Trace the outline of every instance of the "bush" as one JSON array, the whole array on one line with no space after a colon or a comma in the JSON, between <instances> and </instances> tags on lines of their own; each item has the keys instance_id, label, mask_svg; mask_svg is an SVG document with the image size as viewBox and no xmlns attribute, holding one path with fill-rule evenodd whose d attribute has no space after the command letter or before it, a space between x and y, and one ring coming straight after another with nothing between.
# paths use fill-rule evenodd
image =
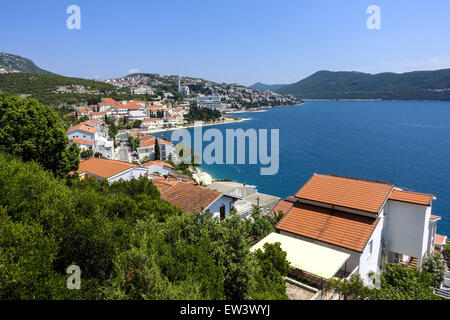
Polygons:
<instances>
[{"instance_id":1,"label":"bush","mask_svg":"<svg viewBox=\"0 0 450 320\"><path fill-rule=\"evenodd\" d=\"M440 253L435 252L434 254L431 254L427 256L423 265L423 269L431 274L431 275L433 279L433 285L438 288L444 279L446 269L446 265L445 261L443 257Z\"/></svg>"}]
</instances>

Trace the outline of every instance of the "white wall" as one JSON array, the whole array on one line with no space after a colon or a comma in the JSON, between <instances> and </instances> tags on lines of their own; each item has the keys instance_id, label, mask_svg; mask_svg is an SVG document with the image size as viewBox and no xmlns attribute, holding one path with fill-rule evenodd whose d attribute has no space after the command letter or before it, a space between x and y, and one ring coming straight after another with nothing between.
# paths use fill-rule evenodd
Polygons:
<instances>
[{"instance_id":1,"label":"white wall","mask_svg":"<svg viewBox=\"0 0 450 320\"><path fill-rule=\"evenodd\" d=\"M160 174L158 175L164 176L162 175L166 175L170 172L173 172L173 169L163 166L153 164L153 165L147 167L149 171L150 174L154 174L156 172Z\"/></svg>"},{"instance_id":2,"label":"white wall","mask_svg":"<svg viewBox=\"0 0 450 320\"><path fill-rule=\"evenodd\" d=\"M226 216L228 215L233 207L233 203L235 199L224 195L222 195L222 196L212 203L209 207L205 208L205 210L208 210L213 213L213 218L216 217L220 219L220 207L225 204L226 212Z\"/></svg>"},{"instance_id":3,"label":"white wall","mask_svg":"<svg viewBox=\"0 0 450 320\"><path fill-rule=\"evenodd\" d=\"M379 220L360 257L359 262L359 268L358 272L361 278L366 284L370 284L370 280L368 276L369 272L374 272L377 274L379 274L381 270L380 266L382 267L381 263L382 251L382 237L385 218L382 212L379 216ZM372 241L372 252L370 252L370 244Z\"/></svg>"},{"instance_id":4,"label":"white wall","mask_svg":"<svg viewBox=\"0 0 450 320\"><path fill-rule=\"evenodd\" d=\"M93 134L83 131L77 129L71 132L66 134L69 139L70 140L74 138L82 139L92 141L94 141L95 137L95 134Z\"/></svg>"},{"instance_id":5,"label":"white wall","mask_svg":"<svg viewBox=\"0 0 450 320\"><path fill-rule=\"evenodd\" d=\"M390 252L391 251L418 258L418 265L420 266L427 249L429 237L428 236L428 227L431 211L431 207L423 206L397 201L389 200L387 204L387 239Z\"/></svg>"},{"instance_id":6,"label":"white wall","mask_svg":"<svg viewBox=\"0 0 450 320\"><path fill-rule=\"evenodd\" d=\"M135 167L109 178L108 182L112 183L121 180L128 181L134 178L137 179L142 176L146 176L148 173L148 168Z\"/></svg>"}]
</instances>

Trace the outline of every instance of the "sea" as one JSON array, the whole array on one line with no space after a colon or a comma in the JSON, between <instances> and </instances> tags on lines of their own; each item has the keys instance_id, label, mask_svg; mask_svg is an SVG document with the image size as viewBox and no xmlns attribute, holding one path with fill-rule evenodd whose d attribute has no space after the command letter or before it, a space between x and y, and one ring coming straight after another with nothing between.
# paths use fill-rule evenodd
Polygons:
<instances>
[{"instance_id":1,"label":"sea","mask_svg":"<svg viewBox=\"0 0 450 320\"><path fill-rule=\"evenodd\" d=\"M441 216L442 220L438 222L438 233L450 236L450 102L440 101L307 101L302 105L271 108L263 112L238 113L230 115L241 118L251 118L251 120L223 125L203 127L203 131L212 128L218 129L224 134L226 129L279 129L279 172L274 175L261 175L261 164L200 164L201 170L206 171L216 180L228 179L256 186L259 192L275 195L283 198L295 194L314 173L333 174L389 182L404 189L436 195L432 213ZM152 135L170 140L172 130ZM204 142L203 147L207 146L210 142Z\"/></svg>"}]
</instances>

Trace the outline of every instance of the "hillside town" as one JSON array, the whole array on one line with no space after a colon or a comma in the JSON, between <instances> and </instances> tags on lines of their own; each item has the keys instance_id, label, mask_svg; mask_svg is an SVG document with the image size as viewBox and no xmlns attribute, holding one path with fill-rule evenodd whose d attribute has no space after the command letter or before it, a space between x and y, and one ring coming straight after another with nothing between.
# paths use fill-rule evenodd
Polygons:
<instances>
[{"instance_id":1,"label":"hillside town","mask_svg":"<svg viewBox=\"0 0 450 320\"><path fill-rule=\"evenodd\" d=\"M255 186L233 181L219 181L199 179L201 175L194 166L182 174L177 168L175 163L179 155L176 147L170 142L150 135L155 130L185 125L184 117L188 112L187 108L165 106L161 102L145 101L116 101L111 98L102 98L100 104L75 110L79 119L88 119L70 128L66 134L71 143L75 143L83 152L92 150L88 157L82 157L78 171L79 178L91 177L109 182L128 181L145 177L153 182L161 194L161 199L168 201L186 212L202 211L209 212L221 222L233 213L244 219L252 219L255 208L266 217L282 217L275 226L275 231L256 241L251 251L262 249L265 244L279 243L286 254L291 267L286 283L291 298L327 300L340 299L338 292L330 293L326 289L332 279L349 281L356 274L365 286L372 287L383 272L385 264L399 264L406 268L421 268L429 258L443 253L448 242L447 236L437 234L437 224L443 218L432 212L432 202L436 200L436 196L405 190L390 183L339 176L316 174L295 194L284 199L271 195L258 192ZM111 136L108 123L115 123L127 118L132 121L138 121L139 126ZM439 286L434 287L434 294L448 299L450 291L450 275L447 271Z\"/></svg>"},{"instance_id":2,"label":"hillside town","mask_svg":"<svg viewBox=\"0 0 450 320\"><path fill-rule=\"evenodd\" d=\"M301 102L299 99L291 95L281 95L269 90L262 92L258 90L236 84L218 83L212 81L196 78L182 76L151 74L134 74L123 77L104 80L104 82L122 88L128 88L131 94L137 95L140 94L154 95L163 98L173 98L176 93L180 93L185 102L205 101L209 100L208 97L213 97L216 102L218 99L222 109L236 109L260 107L288 105L295 105Z\"/></svg>"}]
</instances>

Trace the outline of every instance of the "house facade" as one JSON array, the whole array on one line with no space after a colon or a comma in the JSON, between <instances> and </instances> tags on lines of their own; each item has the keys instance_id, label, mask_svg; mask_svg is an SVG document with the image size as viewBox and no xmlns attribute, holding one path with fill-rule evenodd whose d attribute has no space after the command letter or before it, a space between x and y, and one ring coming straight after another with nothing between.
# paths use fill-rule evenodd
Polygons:
<instances>
[{"instance_id":1,"label":"house facade","mask_svg":"<svg viewBox=\"0 0 450 320\"><path fill-rule=\"evenodd\" d=\"M275 212L282 211L286 214L276 226L277 234L313 244L348 256L333 274L348 277L353 274L358 274L367 285L372 283L372 275L381 273L386 263L401 263L406 266L413 265L421 267L427 255L435 251L436 225L440 217L432 215L432 202L436 198L432 195L404 190L392 184L338 176L315 174L294 196L282 201L274 208ZM302 253L307 259L315 259L310 253ZM325 260L316 264L329 263Z\"/></svg>"},{"instance_id":2,"label":"house facade","mask_svg":"<svg viewBox=\"0 0 450 320\"><path fill-rule=\"evenodd\" d=\"M176 181L171 183L159 180L155 180L154 182L161 194L161 199L168 201L174 205L178 206L185 212L189 213L207 211L212 212L213 218L217 218L220 220L224 220L230 214L235 202L238 198L215 191L196 185Z\"/></svg>"},{"instance_id":3,"label":"house facade","mask_svg":"<svg viewBox=\"0 0 450 320\"><path fill-rule=\"evenodd\" d=\"M114 142L110 137L109 139L108 133L103 121L99 120L88 120L77 125L69 129L66 134L68 138L72 143L76 143L78 147L82 150L86 150L88 149L93 150L94 153L98 152L102 154L105 158L109 159L113 159L114 153Z\"/></svg>"},{"instance_id":4,"label":"house facade","mask_svg":"<svg viewBox=\"0 0 450 320\"><path fill-rule=\"evenodd\" d=\"M126 162L114 160L95 158L91 158L86 160L81 160L78 171L77 172L82 180L88 177L94 178L97 180L106 180L110 183L122 180L127 181L140 178L142 176L148 176L148 168Z\"/></svg>"}]
</instances>

